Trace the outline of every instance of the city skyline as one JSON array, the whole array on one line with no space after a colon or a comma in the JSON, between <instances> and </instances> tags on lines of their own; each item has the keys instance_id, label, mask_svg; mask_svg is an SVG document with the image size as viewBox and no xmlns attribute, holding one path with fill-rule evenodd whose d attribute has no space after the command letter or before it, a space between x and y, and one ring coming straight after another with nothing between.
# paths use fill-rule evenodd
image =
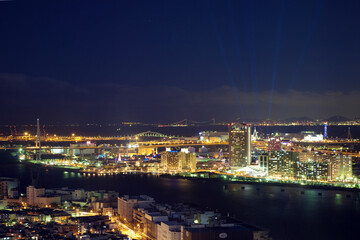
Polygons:
<instances>
[{"instance_id":1,"label":"city skyline","mask_svg":"<svg viewBox=\"0 0 360 240\"><path fill-rule=\"evenodd\" d=\"M0 79L3 89L1 97L2 123L17 122L30 122L35 118L73 122L114 122L118 121L171 122L186 118L202 120L214 117L226 121L238 118L246 120L270 118L274 120L296 117L325 118L335 115L342 115L349 118L359 117L360 106L357 100L359 93L358 71L360 30L356 27L360 21L358 13L360 5L356 0L340 4L336 1L230 1L226 2L204 1L195 2L167 1L145 3L122 1L104 4L81 1L37 2L4 1L0 3L0 26L4 31L1 41Z\"/></svg>"},{"instance_id":2,"label":"city skyline","mask_svg":"<svg viewBox=\"0 0 360 240\"><path fill-rule=\"evenodd\" d=\"M360 67L360 1L318 0L215 0L185 1L181 0L43 1L0 0L0 117L0 239L80 239L197 240L222 239L253 240L358 239L360 185Z\"/></svg>"}]
</instances>

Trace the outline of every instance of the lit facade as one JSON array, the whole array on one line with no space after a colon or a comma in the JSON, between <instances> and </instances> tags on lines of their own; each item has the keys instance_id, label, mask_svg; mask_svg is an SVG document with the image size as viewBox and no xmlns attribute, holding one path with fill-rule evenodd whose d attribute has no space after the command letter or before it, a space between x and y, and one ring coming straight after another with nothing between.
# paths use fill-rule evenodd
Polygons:
<instances>
[{"instance_id":1,"label":"lit facade","mask_svg":"<svg viewBox=\"0 0 360 240\"><path fill-rule=\"evenodd\" d=\"M229 161L230 167L245 167L250 165L251 157L251 127L246 124L237 123L233 123L229 125Z\"/></svg>"},{"instance_id":2,"label":"lit facade","mask_svg":"<svg viewBox=\"0 0 360 240\"><path fill-rule=\"evenodd\" d=\"M328 167L328 180L336 181L350 179L352 178L352 157L350 156L339 154L321 154L314 152L301 152L300 155L299 160L302 162L314 162L321 163L321 162L325 163Z\"/></svg>"},{"instance_id":3,"label":"lit facade","mask_svg":"<svg viewBox=\"0 0 360 240\"><path fill-rule=\"evenodd\" d=\"M296 174L295 178L300 179L321 180L328 180L329 178L329 171L330 173L329 164L325 162L309 160L307 161L298 161L296 164Z\"/></svg>"},{"instance_id":4,"label":"lit facade","mask_svg":"<svg viewBox=\"0 0 360 240\"><path fill-rule=\"evenodd\" d=\"M169 151L171 152L165 152L161 153L161 165L165 170L176 171L181 171L186 170L195 171L196 169L196 153L192 152L173 152Z\"/></svg>"},{"instance_id":5,"label":"lit facade","mask_svg":"<svg viewBox=\"0 0 360 240\"><path fill-rule=\"evenodd\" d=\"M266 153L262 153L258 155L258 160L259 166L261 171L266 174L267 177L268 173L268 169L269 159L269 154L267 151Z\"/></svg>"},{"instance_id":6,"label":"lit facade","mask_svg":"<svg viewBox=\"0 0 360 240\"><path fill-rule=\"evenodd\" d=\"M330 166L330 174L331 180L335 181L338 180L342 180L351 179L352 177L352 158L353 157L344 155L337 154L335 155L331 155L328 159Z\"/></svg>"},{"instance_id":7,"label":"lit facade","mask_svg":"<svg viewBox=\"0 0 360 240\"><path fill-rule=\"evenodd\" d=\"M282 142L281 142L280 138L276 137L277 138L270 138L269 142L268 143L268 150L271 151L277 151L281 150L281 146Z\"/></svg>"},{"instance_id":8,"label":"lit facade","mask_svg":"<svg viewBox=\"0 0 360 240\"><path fill-rule=\"evenodd\" d=\"M166 170L178 171L181 167L181 162L179 157L178 152L166 151L168 152L162 152L161 155L161 166Z\"/></svg>"},{"instance_id":9,"label":"lit facade","mask_svg":"<svg viewBox=\"0 0 360 240\"><path fill-rule=\"evenodd\" d=\"M181 170L186 170L195 171L196 169L196 153L191 153L179 152L178 154L180 159L181 167L180 171Z\"/></svg>"},{"instance_id":10,"label":"lit facade","mask_svg":"<svg viewBox=\"0 0 360 240\"><path fill-rule=\"evenodd\" d=\"M295 176L296 172L296 164L299 160L299 154L298 152L286 151L272 151L269 156L268 163L268 175L274 177L282 177L280 178L288 177L290 178Z\"/></svg>"},{"instance_id":11,"label":"lit facade","mask_svg":"<svg viewBox=\"0 0 360 240\"><path fill-rule=\"evenodd\" d=\"M307 152L300 152L299 155L299 161L305 162L310 161L322 161L323 159L322 155L319 155L318 153L311 151Z\"/></svg>"}]
</instances>

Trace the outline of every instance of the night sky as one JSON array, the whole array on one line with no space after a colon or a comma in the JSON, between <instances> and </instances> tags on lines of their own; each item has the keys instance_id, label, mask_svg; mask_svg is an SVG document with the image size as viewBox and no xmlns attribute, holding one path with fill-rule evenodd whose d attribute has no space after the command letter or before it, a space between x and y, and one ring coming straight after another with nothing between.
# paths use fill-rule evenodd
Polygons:
<instances>
[{"instance_id":1,"label":"night sky","mask_svg":"<svg viewBox=\"0 0 360 240\"><path fill-rule=\"evenodd\" d=\"M351 118L360 117L360 1L318 1L314 0L284 1L120 1L63 1L0 1L0 123L33 123L38 116L45 123L97 122L110 123L125 121L158 122L173 122L187 118L199 121L204 121L214 117L220 121L262 119L281 119L306 116L315 119L341 115Z\"/></svg>"}]
</instances>

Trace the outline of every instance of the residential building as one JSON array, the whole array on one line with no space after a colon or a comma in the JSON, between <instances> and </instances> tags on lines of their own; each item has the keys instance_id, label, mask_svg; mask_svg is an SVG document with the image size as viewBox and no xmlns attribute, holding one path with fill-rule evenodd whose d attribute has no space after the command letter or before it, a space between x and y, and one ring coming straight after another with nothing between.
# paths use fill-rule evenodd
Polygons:
<instances>
[{"instance_id":1,"label":"residential building","mask_svg":"<svg viewBox=\"0 0 360 240\"><path fill-rule=\"evenodd\" d=\"M191 171L195 171L196 169L196 153L192 152L186 152L182 151L180 152L172 151L168 151L166 152L162 152L161 155L161 165L165 170L172 171L182 171L186 170Z\"/></svg>"},{"instance_id":2,"label":"residential building","mask_svg":"<svg viewBox=\"0 0 360 240\"><path fill-rule=\"evenodd\" d=\"M296 164L299 160L299 153L297 152L289 151L285 151L281 150L283 151L274 151L270 152L269 158L268 161L268 175L272 177L288 178L292 178L295 177L296 173L296 169L297 165Z\"/></svg>"},{"instance_id":3,"label":"residential building","mask_svg":"<svg viewBox=\"0 0 360 240\"><path fill-rule=\"evenodd\" d=\"M326 157L327 160L330 164L330 174L331 180L336 181L350 179L352 178L352 157L347 155L338 154L334 154Z\"/></svg>"},{"instance_id":4,"label":"residential building","mask_svg":"<svg viewBox=\"0 0 360 240\"><path fill-rule=\"evenodd\" d=\"M268 175L268 171L269 157L269 152L263 152L258 155L258 162L260 170L264 173L265 173L266 177Z\"/></svg>"},{"instance_id":5,"label":"residential building","mask_svg":"<svg viewBox=\"0 0 360 240\"><path fill-rule=\"evenodd\" d=\"M181 240L181 228L182 224L180 222L172 221L167 221L165 222L160 222L162 223L158 224L157 233L157 240Z\"/></svg>"},{"instance_id":6,"label":"residential building","mask_svg":"<svg viewBox=\"0 0 360 240\"><path fill-rule=\"evenodd\" d=\"M226 223L215 226L202 225L182 226L181 233L181 240L206 240L225 239L258 240L263 240L268 239L268 232L258 228L251 226L243 224L231 223Z\"/></svg>"},{"instance_id":7,"label":"residential building","mask_svg":"<svg viewBox=\"0 0 360 240\"><path fill-rule=\"evenodd\" d=\"M168 222L169 220L167 215L164 215L159 212L156 212L152 213L145 213L145 220L144 233L148 236L153 240L156 240L157 238L157 228L160 224L162 222Z\"/></svg>"},{"instance_id":8,"label":"residential building","mask_svg":"<svg viewBox=\"0 0 360 240\"><path fill-rule=\"evenodd\" d=\"M35 206L37 203L37 197L44 196L45 194L45 188L37 188L34 186L31 185L27 187L26 190L27 204L30 206Z\"/></svg>"},{"instance_id":9,"label":"residential building","mask_svg":"<svg viewBox=\"0 0 360 240\"><path fill-rule=\"evenodd\" d=\"M14 178L0 178L0 201L1 199L10 198L14 198L18 197L18 193L17 189L19 185L19 183L18 179Z\"/></svg>"},{"instance_id":10,"label":"residential building","mask_svg":"<svg viewBox=\"0 0 360 240\"><path fill-rule=\"evenodd\" d=\"M120 219L124 221L131 222L133 221L133 209L136 207L149 207L153 202L154 204L154 199L146 195L134 196L132 196L126 195L122 197L118 197L118 212Z\"/></svg>"},{"instance_id":11,"label":"residential building","mask_svg":"<svg viewBox=\"0 0 360 240\"><path fill-rule=\"evenodd\" d=\"M307 161L300 161L296 162L297 166L296 167L296 174L295 178L300 179L321 180L328 180L330 176L330 172L329 165L327 162L309 160Z\"/></svg>"},{"instance_id":12,"label":"residential building","mask_svg":"<svg viewBox=\"0 0 360 240\"><path fill-rule=\"evenodd\" d=\"M179 157L178 152L174 151L167 151L161 153L161 166L166 170L174 171L178 171L181 167L181 162Z\"/></svg>"}]
</instances>

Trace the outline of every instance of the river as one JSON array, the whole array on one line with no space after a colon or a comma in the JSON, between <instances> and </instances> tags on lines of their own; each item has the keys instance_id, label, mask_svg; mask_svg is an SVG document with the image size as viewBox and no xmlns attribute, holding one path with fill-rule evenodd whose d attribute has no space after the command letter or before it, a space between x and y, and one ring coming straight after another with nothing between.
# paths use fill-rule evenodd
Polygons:
<instances>
[{"instance_id":1,"label":"river","mask_svg":"<svg viewBox=\"0 0 360 240\"><path fill-rule=\"evenodd\" d=\"M359 193L334 190L303 189L298 187L289 187L235 183L210 182L181 179L165 178L157 176L145 175L87 176L61 169L41 169L39 176L39 181L42 186L47 188L58 187L81 188L89 190L97 190L101 189L117 191L121 194L128 194L132 195L145 194L152 196L159 202L169 203L182 202L194 203L200 206L218 210L225 214L229 214L243 221L257 225L270 230L271 236L276 240L294 239L292 240L315 239L354 239L359 236L360 216L360 204ZM25 192L26 186L30 183L31 173L31 166L20 164L6 152L0 154L0 177L15 177L20 179L21 183L20 191ZM35 167L32 175L37 176L37 171Z\"/></svg>"}]
</instances>

